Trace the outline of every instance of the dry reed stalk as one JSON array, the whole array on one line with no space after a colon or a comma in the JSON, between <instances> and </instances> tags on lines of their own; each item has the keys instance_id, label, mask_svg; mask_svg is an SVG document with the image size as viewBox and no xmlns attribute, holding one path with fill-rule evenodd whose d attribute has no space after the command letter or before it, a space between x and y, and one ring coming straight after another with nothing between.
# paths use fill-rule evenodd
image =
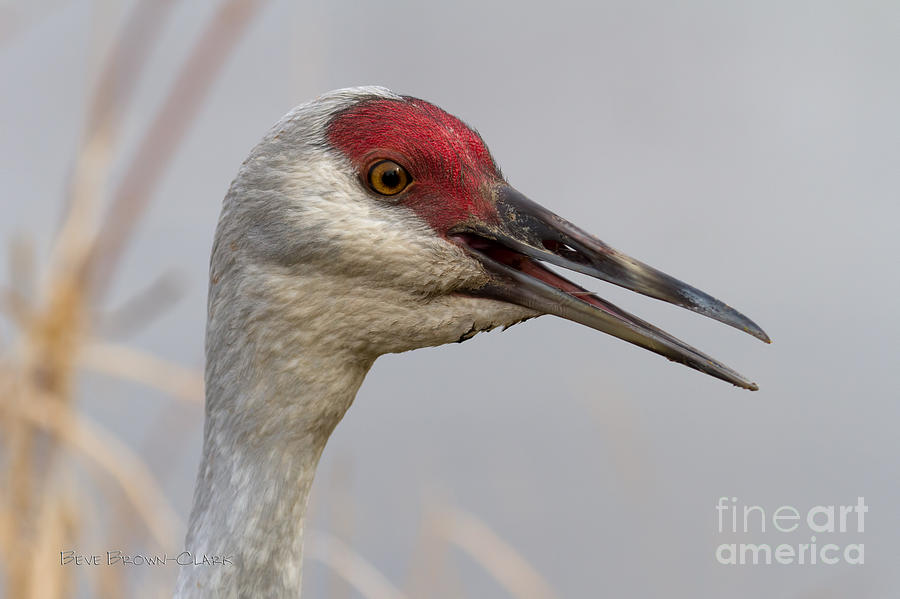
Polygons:
<instances>
[{"instance_id":1,"label":"dry reed stalk","mask_svg":"<svg viewBox=\"0 0 900 599\"><path fill-rule=\"evenodd\" d=\"M264 0L226 0L221 4L178 74L169 94L150 126L121 182L113 195L104 230L98 238L93 250L93 286L100 295L108 285L117 263L136 223L151 198L182 140L190 122L195 118L215 79L226 59L248 25L264 4Z\"/></svg>"},{"instance_id":2,"label":"dry reed stalk","mask_svg":"<svg viewBox=\"0 0 900 599\"><path fill-rule=\"evenodd\" d=\"M306 557L323 563L345 580L362 595L368 599L405 599L405 595L375 568L340 539L332 534L318 531L310 531L306 533L305 546Z\"/></svg>"},{"instance_id":3,"label":"dry reed stalk","mask_svg":"<svg viewBox=\"0 0 900 599\"><path fill-rule=\"evenodd\" d=\"M426 498L423 510L407 578L406 588L410 597L461 597L465 596L461 586L461 580L449 557L450 545L441 533L437 506L446 504L448 502L436 500L430 492L431 497Z\"/></svg>"},{"instance_id":4,"label":"dry reed stalk","mask_svg":"<svg viewBox=\"0 0 900 599\"><path fill-rule=\"evenodd\" d=\"M79 362L82 367L107 375L139 383L159 390L173 397L194 403L202 403L204 396L204 382L201 374L194 370L181 366L149 353L124 345L99 342L94 342L83 346Z\"/></svg>"},{"instance_id":5,"label":"dry reed stalk","mask_svg":"<svg viewBox=\"0 0 900 599\"><path fill-rule=\"evenodd\" d=\"M121 338L130 336L147 327L155 320L173 307L186 291L186 285L177 273L167 272L159 276L115 307L94 315L92 319L94 326L93 331L96 336L110 338Z\"/></svg>"},{"instance_id":6,"label":"dry reed stalk","mask_svg":"<svg viewBox=\"0 0 900 599\"><path fill-rule=\"evenodd\" d=\"M66 543L76 535L78 523L77 511L70 493L58 492L47 493L43 496L37 520L38 526L35 545L33 551L33 556L53 556L58 552L60 547L67 547ZM72 590L72 580L66 577L46 575L46 566L43 561L35 559L31 563L30 579L34 581L33 595L39 597L56 597L68 595Z\"/></svg>"},{"instance_id":7,"label":"dry reed stalk","mask_svg":"<svg viewBox=\"0 0 900 599\"><path fill-rule=\"evenodd\" d=\"M263 3L257 0L228 0L222 4L186 63L176 84L126 177L126 183L147 185L135 203L127 184L119 193L106 220L98 220L113 150L114 134L146 58L159 33L165 15L174 1L142 0L136 6L98 82L81 150L76 156L71 193L42 291L37 297L15 288L2 292L2 306L19 329L19 337L4 358L0 381L0 410L4 412L2 448L3 478L0 529L6 596L20 598L65 596L72 587L69 568L49 568L32 560L32 553L20 547L72 546L78 521L66 499L69 492L56 483L53 473L66 466L59 463L58 443L71 444L114 478L158 545L168 547L180 525L144 463L115 437L73 412L73 385L85 343L94 325L91 319L99 293L95 286L98 256L106 261L99 280L106 285L116 260L102 251L120 251L162 171L208 92L210 84L244 29ZM119 373L149 383L149 377L136 369L150 367L156 375L175 371L169 364L133 353L118 359ZM180 370L171 388L183 398L196 399L200 394L197 379ZM13 282L15 287L32 277L36 269L13 250ZM159 134L159 127L177 129L177 135ZM103 594L113 593L113 589L97 589Z\"/></svg>"},{"instance_id":8,"label":"dry reed stalk","mask_svg":"<svg viewBox=\"0 0 900 599\"><path fill-rule=\"evenodd\" d=\"M97 305L112 277L126 243L231 50L265 2L261 0L224 0L185 62L117 188L105 217L100 219L118 128L149 55L175 0L140 0L135 6L110 53L109 61L100 75L90 107L83 142L75 160L71 190L41 293L36 293L34 251L21 242L12 248L12 288L0 291L0 305L21 332L11 350L0 356L0 397L3 489L0 493L0 543L7 597L65 597L74 587L69 568L47 568L20 547L26 545L46 554L75 544L82 521L73 506L76 483L64 476L68 465L57 456L60 443L72 448L114 482L147 532L161 549L170 547L181 524L143 460L116 437L78 414L73 405L75 376L82 367L158 388L182 400L199 401L202 396L201 375L140 351L95 340ZM458 510L447 510L438 518L439 537L462 548L515 596L554 598L547 584L517 553L484 525ZM314 532L308 540L308 556L327 565L366 597L403 599L404 594L337 536ZM121 596L128 585L121 570L96 569L92 585L98 596ZM147 595L166 596L167 589L142 588ZM152 284L145 295L159 290Z\"/></svg>"},{"instance_id":9,"label":"dry reed stalk","mask_svg":"<svg viewBox=\"0 0 900 599\"><path fill-rule=\"evenodd\" d=\"M330 479L329 497L328 506L329 510L328 515L332 534L340 540L349 545L352 539L355 523L355 512L353 498L351 492L352 469L350 458L343 456L335 460ZM343 577L334 572L329 585L329 593L330 599L350 599L351 587Z\"/></svg>"},{"instance_id":10,"label":"dry reed stalk","mask_svg":"<svg viewBox=\"0 0 900 599\"><path fill-rule=\"evenodd\" d=\"M84 327L83 296L77 278L61 275L50 283L46 310L32 310L17 348L17 372L10 393L3 398L8 411L38 410L48 422L54 422L62 408L66 407L71 393L78 339ZM37 538L45 495L49 492L48 477L55 467L57 459L56 439L31 426L14 426L5 448L9 460L5 488L9 495L10 525L4 528L9 537L7 543ZM34 581L29 552L16 551L11 554L6 581L9 597L31 597ZM48 399L37 407L31 402L36 394Z\"/></svg>"},{"instance_id":11,"label":"dry reed stalk","mask_svg":"<svg viewBox=\"0 0 900 599\"><path fill-rule=\"evenodd\" d=\"M66 252L76 248L87 251L97 233L99 210L106 191L105 184L108 177L116 139L123 115L137 87L138 78L143 71L148 57L160 34L165 20L175 3L170 0L140 0L130 14L110 52L106 63L96 82L86 118L86 125L80 147L75 157L72 179L63 214L63 223L57 237L54 263L63 268L72 267L65 259ZM77 268L85 268L84 257L80 251L77 260Z\"/></svg>"},{"instance_id":12,"label":"dry reed stalk","mask_svg":"<svg viewBox=\"0 0 900 599\"><path fill-rule=\"evenodd\" d=\"M124 88L132 88L135 81L127 81L126 74L139 69L112 68L101 80L96 92L86 141L77 156L73 173L73 195L66 218L55 243L55 256L42 297L43 305L22 307L13 304L13 316L21 328L18 367L20 373L18 389L4 398L16 412L28 408L33 394L45 395L60 405L71 402L71 387L79 343L88 325L87 291L83 275L95 226L91 219L101 198L102 182L107 172L117 96L114 92L116 79L125 79ZM11 489L10 516L18 525L7 527L7 533L14 539L24 540L32 537L39 523L35 506L42 504L47 475L55 462L55 439L30 426L16 426L5 449L9 459L7 489ZM61 585L49 586L47 581L54 576L37 577L31 572L24 551L15 554L7 570L7 592L11 597L43 596ZM150 44L131 45L134 37L122 37L113 52L110 64L115 65L124 57L145 56ZM24 276L33 277L34 265L24 264L13 270L15 283ZM140 8L156 4L145 0L134 13L144 20L147 16ZM44 587L34 587L35 581L41 581ZM24 261L14 258L16 266ZM15 277L16 272L27 273Z\"/></svg>"},{"instance_id":13,"label":"dry reed stalk","mask_svg":"<svg viewBox=\"0 0 900 599\"><path fill-rule=\"evenodd\" d=\"M67 404L36 394L27 401L3 410L4 417L10 419L20 419L26 426L49 433L86 457L102 471L112 477L126 497L136 513L143 521L154 542L161 548L166 548L182 525L169 503L156 484L155 479L143 462L131 449L112 434L78 414Z\"/></svg>"},{"instance_id":14,"label":"dry reed stalk","mask_svg":"<svg viewBox=\"0 0 900 599\"><path fill-rule=\"evenodd\" d=\"M511 596L521 599L555 599L557 595L543 577L511 546L480 520L461 509L447 507L434 512L431 527L446 540L460 548L489 573Z\"/></svg>"}]
</instances>

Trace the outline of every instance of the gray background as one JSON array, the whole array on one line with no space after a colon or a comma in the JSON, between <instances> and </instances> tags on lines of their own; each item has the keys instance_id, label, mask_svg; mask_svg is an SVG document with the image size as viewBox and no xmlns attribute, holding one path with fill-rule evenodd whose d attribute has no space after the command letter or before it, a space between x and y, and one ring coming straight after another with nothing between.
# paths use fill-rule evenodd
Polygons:
<instances>
[{"instance_id":1,"label":"gray background","mask_svg":"<svg viewBox=\"0 0 900 599\"><path fill-rule=\"evenodd\" d=\"M762 325L775 341L771 347L693 314L593 282L604 296L720 358L761 384L758 394L741 391L591 330L549 317L457 345L380 358L325 452L312 499L313 527L330 530L329 499L342 484L354 503L353 545L394 581L404 581L424 502L437 496L479 516L537 567L562 596L806 597L891 595L898 582L898 361L897 195L900 188L900 4L893 2L635 2L551 3L281 2L270 3L234 52L172 165L122 264L110 305L127 298L157 272L179 272L186 292L175 307L127 342L192 367L201 368L208 253L221 199L241 160L269 126L292 106L331 88L376 83L435 102L478 128L514 186L612 245L735 305ZM58 3L0 45L0 240L31 233L45 255L57 222L71 161L79 140L97 52L95 9L115 23L126 11L114 3ZM861 494L870 506L865 534L840 536L835 542L866 542L866 566L720 566L714 562L714 547L732 537L716 534L715 504L720 494L764 506L854 503ZM151 435L166 435L179 458L150 462L182 516L187 518L200 444L202 408L103 377L85 375L82 407L137 448ZM116 179L214 4L184 1L168 24L128 114ZM464 558L457 562L471 596L504 596L497 586ZM311 596L324 585L325 569L310 564L305 581ZM776 544L783 538L769 533L755 540ZM806 536L783 536L791 543L809 542Z\"/></svg>"}]
</instances>

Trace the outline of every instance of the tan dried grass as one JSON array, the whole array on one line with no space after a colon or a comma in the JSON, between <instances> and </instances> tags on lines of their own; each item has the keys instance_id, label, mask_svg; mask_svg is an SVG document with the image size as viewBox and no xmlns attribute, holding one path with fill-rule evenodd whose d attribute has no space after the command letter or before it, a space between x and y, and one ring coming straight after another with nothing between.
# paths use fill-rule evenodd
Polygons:
<instances>
[{"instance_id":1,"label":"tan dried grass","mask_svg":"<svg viewBox=\"0 0 900 599\"><path fill-rule=\"evenodd\" d=\"M19 237L9 246L10 283L0 287L0 311L14 326L16 337L0 347L0 565L7 598L53 599L72 596L81 577L93 597L169 596L170 579L131 581L121 568L76 569L59 567L60 550L77 547L85 538L113 541L128 536L149 540L161 552L177 547L183 526L146 462L123 441L79 412L75 384L80 372L85 369L155 388L176 398L197 404L203 397L202 377L196 372L135 348L104 341L98 316L106 290L130 238L187 129L204 102L213 81L244 30L264 4L264 0L223 0L181 68L169 93L150 125L120 185L110 192L107 187L120 124L148 56L176 2L172 0L139 0L126 20L97 79L60 226L47 264L40 267L29 239ZM547 599L555 596L543 578L505 542L473 516L447 508L423 530L432 545L455 545L470 555L514 597ZM406 595L350 547L350 525L337 536L322 532L310 534L307 556L320 561L365 597L403 599ZM102 512L126 513L129 530L111 530ZM348 523L352 504L348 496L341 503L339 520ZM143 294L159 293L161 285L151 284ZM103 510L95 507L94 495L103 497ZM76 472L83 469L93 475L87 479Z\"/></svg>"}]
</instances>

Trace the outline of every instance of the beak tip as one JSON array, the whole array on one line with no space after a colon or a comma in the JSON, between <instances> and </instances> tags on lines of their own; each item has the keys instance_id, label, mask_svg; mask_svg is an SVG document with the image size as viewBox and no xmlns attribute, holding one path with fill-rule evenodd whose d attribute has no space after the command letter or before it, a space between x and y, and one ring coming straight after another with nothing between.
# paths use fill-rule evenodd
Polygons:
<instances>
[{"instance_id":1,"label":"beak tip","mask_svg":"<svg viewBox=\"0 0 900 599\"><path fill-rule=\"evenodd\" d=\"M749 333L762 341L767 344L771 344L772 342L771 338L761 329L756 330L758 331L747 331Z\"/></svg>"},{"instance_id":2,"label":"beak tip","mask_svg":"<svg viewBox=\"0 0 900 599\"><path fill-rule=\"evenodd\" d=\"M764 330L752 321L739 313L737 313L742 321L740 328L744 332L758 339L767 344L771 344L772 340Z\"/></svg>"}]
</instances>

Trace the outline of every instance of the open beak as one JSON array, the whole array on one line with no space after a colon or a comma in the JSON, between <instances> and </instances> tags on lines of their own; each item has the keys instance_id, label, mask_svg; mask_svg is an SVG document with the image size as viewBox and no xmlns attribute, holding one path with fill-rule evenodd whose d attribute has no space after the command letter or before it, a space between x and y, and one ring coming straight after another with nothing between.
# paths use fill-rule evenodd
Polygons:
<instances>
[{"instance_id":1,"label":"open beak","mask_svg":"<svg viewBox=\"0 0 900 599\"><path fill-rule=\"evenodd\" d=\"M770 339L758 325L728 305L693 287L619 252L506 185L496 189L496 205L500 219L496 224L468 223L450 230L450 236L477 258L493 276L491 282L472 293L521 305L542 313L551 314L594 328L746 389L757 390L757 385L733 370L660 329L634 316L541 265L542 261L595 277L645 295L683 307L742 330L767 343Z\"/></svg>"}]
</instances>

